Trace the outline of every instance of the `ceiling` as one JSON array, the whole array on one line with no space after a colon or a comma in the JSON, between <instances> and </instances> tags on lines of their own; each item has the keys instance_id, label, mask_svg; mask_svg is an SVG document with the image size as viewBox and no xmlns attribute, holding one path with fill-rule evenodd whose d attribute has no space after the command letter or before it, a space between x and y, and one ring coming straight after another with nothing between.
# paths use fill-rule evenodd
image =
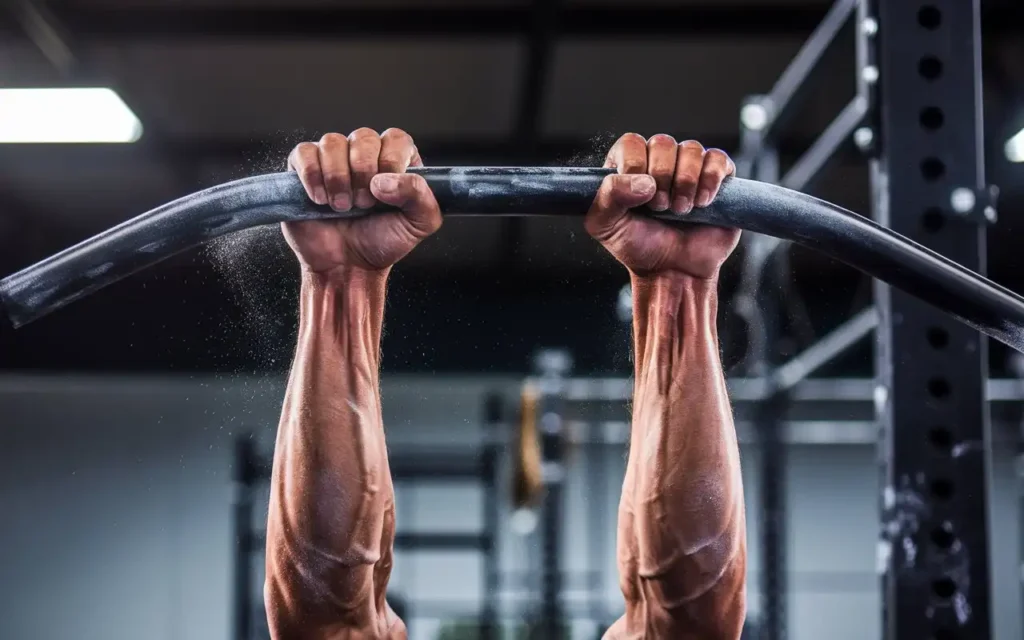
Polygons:
<instances>
[{"instance_id":1,"label":"ceiling","mask_svg":"<svg viewBox=\"0 0 1024 640\"><path fill-rule=\"evenodd\" d=\"M738 145L738 112L745 95L767 92L831 5L819 0L578 0L561 3L523 0L63 0L0 0L0 87L106 85L115 87L144 123L144 138L135 145L0 145L0 274L13 271L141 212L205 186L256 173L281 170L289 148L300 140L363 126L404 128L414 134L427 164L507 164L596 163L617 133L667 133L735 151ZM612 267L592 243L579 238L578 221L532 219L496 224L482 220L452 219L438 237L412 255L409 265L440 271L557 268L608 273ZM1017 2L985 1L986 117L993 150L1004 133L1019 122L1024 71L1024 11ZM813 88L780 143L784 158L794 159L854 95L853 34L848 28L812 78ZM863 158L845 151L812 192L860 211L867 211L868 193ZM992 151L989 172L1004 188L1003 221L1020 213L1024 181ZM207 260L192 253L165 267L200 264Z\"/></svg>"}]
</instances>

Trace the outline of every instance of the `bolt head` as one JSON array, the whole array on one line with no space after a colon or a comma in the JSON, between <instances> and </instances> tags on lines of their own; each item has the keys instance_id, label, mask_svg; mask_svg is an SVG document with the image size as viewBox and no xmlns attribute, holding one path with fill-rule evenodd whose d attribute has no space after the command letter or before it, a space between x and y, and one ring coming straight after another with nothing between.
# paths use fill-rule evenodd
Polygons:
<instances>
[{"instance_id":1,"label":"bolt head","mask_svg":"<svg viewBox=\"0 0 1024 640\"><path fill-rule=\"evenodd\" d=\"M768 112L765 106L759 103L754 102L746 104L742 107L740 116L741 124L748 129L752 131L760 131L764 129L768 122Z\"/></svg>"},{"instance_id":2,"label":"bolt head","mask_svg":"<svg viewBox=\"0 0 1024 640\"><path fill-rule=\"evenodd\" d=\"M974 209L976 202L976 197L973 191L964 187L960 187L953 190L950 197L950 205L954 212L961 214L966 214L970 212Z\"/></svg>"},{"instance_id":3,"label":"bolt head","mask_svg":"<svg viewBox=\"0 0 1024 640\"><path fill-rule=\"evenodd\" d=\"M869 148L873 142L873 132L871 128L867 127L862 127L855 130L853 136L853 140L857 147L863 150Z\"/></svg>"}]
</instances>

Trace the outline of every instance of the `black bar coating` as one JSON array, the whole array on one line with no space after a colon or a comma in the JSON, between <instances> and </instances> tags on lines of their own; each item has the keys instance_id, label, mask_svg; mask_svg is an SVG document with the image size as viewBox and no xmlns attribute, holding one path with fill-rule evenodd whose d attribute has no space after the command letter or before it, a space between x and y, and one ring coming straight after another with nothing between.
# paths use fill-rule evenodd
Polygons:
<instances>
[{"instance_id":1,"label":"black bar coating","mask_svg":"<svg viewBox=\"0 0 1024 640\"><path fill-rule=\"evenodd\" d=\"M684 216L648 211L651 216L670 222L702 223L739 228L784 239L818 250L916 297L1017 350L1024 353L1024 299L964 267L857 214L799 192L756 181L730 177L713 204ZM357 216L384 208L340 214L309 201L295 174L281 173L246 178L207 189L163 205L1 280L0 297L14 326L22 326L73 301L184 250L234 231L277 222ZM466 168L421 168L414 171L424 176L446 215L583 215L588 209L604 177L613 170L597 168Z\"/></svg>"}]
</instances>

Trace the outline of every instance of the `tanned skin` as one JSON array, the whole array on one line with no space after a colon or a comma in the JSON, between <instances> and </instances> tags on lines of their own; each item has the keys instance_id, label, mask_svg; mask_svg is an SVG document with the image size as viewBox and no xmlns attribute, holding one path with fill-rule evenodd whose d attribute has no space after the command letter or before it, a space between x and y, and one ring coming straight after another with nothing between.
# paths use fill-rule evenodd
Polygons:
<instances>
[{"instance_id":1,"label":"tanned skin","mask_svg":"<svg viewBox=\"0 0 1024 640\"><path fill-rule=\"evenodd\" d=\"M644 203L659 211L671 210L683 219L696 206L705 206L714 200L725 177L734 173L735 166L723 152L689 141L678 144L670 136L658 135L647 141L633 133L617 140L605 163L620 173L608 178L586 219L586 230L630 271L633 292L635 383L629 456L619 508L617 558L626 611L607 633L605 639L737 640L745 617L745 520L738 446L721 362L717 330L717 281L720 267L739 242L739 230L706 227L676 228L628 211Z\"/></svg>"},{"instance_id":2,"label":"tanned skin","mask_svg":"<svg viewBox=\"0 0 1024 640\"><path fill-rule=\"evenodd\" d=\"M401 212L345 221L286 223L283 233L302 264L299 339L278 433L268 523L265 598L272 637L278 640L406 639L406 629L384 600L392 565L395 527L394 493L388 465L379 394L379 356L386 284L390 267L441 226L441 211L423 179L404 171L422 163L412 139L404 131L359 129L347 137L335 134L297 146L288 159L313 201L342 211L381 202L399 207ZM738 639L744 616L745 534L737 448L719 355L715 323L718 268L739 241L737 231L702 228L682 231L631 214L628 208L646 204L681 215L711 202L734 166L725 154L659 135L648 141L632 133L618 140L607 159L621 174L607 177L586 220L586 229L630 270L634 289L636 368L633 433L619 516L618 559L627 612L605 636L610 639Z\"/></svg>"}]
</instances>

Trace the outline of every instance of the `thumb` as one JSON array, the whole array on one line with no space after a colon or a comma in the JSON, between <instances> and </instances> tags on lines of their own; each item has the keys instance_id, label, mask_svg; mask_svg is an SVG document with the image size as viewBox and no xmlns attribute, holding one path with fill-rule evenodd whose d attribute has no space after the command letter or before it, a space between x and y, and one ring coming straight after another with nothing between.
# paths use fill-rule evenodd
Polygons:
<instances>
[{"instance_id":1,"label":"thumb","mask_svg":"<svg viewBox=\"0 0 1024 640\"><path fill-rule=\"evenodd\" d=\"M416 234L423 238L437 231L443 222L438 203L423 177L415 174L382 173L374 176L370 184L372 195L381 202L400 208Z\"/></svg>"},{"instance_id":2,"label":"thumb","mask_svg":"<svg viewBox=\"0 0 1024 640\"><path fill-rule=\"evenodd\" d=\"M585 228L596 240L603 241L609 237L627 217L629 209L649 202L656 193L656 182L649 174L614 174L605 178L586 217Z\"/></svg>"}]
</instances>

